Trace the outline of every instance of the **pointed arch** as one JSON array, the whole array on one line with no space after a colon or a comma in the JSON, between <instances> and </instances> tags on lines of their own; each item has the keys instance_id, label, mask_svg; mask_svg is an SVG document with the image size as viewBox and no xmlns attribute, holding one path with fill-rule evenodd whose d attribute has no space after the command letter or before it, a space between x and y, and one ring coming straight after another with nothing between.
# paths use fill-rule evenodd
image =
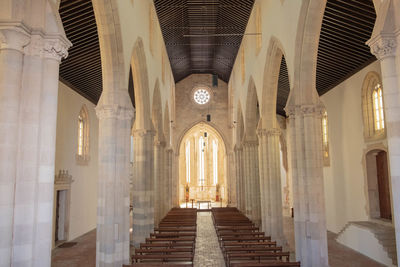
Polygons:
<instances>
[{"instance_id":1,"label":"pointed arch","mask_svg":"<svg viewBox=\"0 0 400 267\"><path fill-rule=\"evenodd\" d=\"M367 141L374 140L378 140L386 138L386 126L381 129L377 130L375 126L376 118L376 112L374 103L375 99L374 97L374 93L377 87L382 93L382 84L381 79L378 73L372 71L368 72L364 79L362 87L362 108L364 128L364 139ZM381 94L379 97L380 103L378 104L380 111L378 114L382 114L383 124L384 122L384 102Z\"/></svg>"},{"instance_id":2,"label":"pointed arch","mask_svg":"<svg viewBox=\"0 0 400 267\"><path fill-rule=\"evenodd\" d=\"M153 92L152 109L152 120L156 134L156 140L161 141L165 141L165 139L163 131L163 126L162 107L161 96L160 91L159 80L157 79L155 83L155 87Z\"/></svg>"},{"instance_id":3,"label":"pointed arch","mask_svg":"<svg viewBox=\"0 0 400 267\"><path fill-rule=\"evenodd\" d=\"M256 87L254 81L252 77L250 77L249 82L247 96L246 101L245 122L245 135L247 140L256 140L257 136L256 132L259 120L260 119L259 104Z\"/></svg>"},{"instance_id":4,"label":"pointed arch","mask_svg":"<svg viewBox=\"0 0 400 267\"><path fill-rule=\"evenodd\" d=\"M170 114L169 107L168 103L166 103L164 110L164 124L163 124L165 140L166 140L167 146L170 146L171 144L170 127L170 117L169 112Z\"/></svg>"},{"instance_id":5,"label":"pointed arch","mask_svg":"<svg viewBox=\"0 0 400 267\"><path fill-rule=\"evenodd\" d=\"M319 97L316 88L316 67L318 51L319 40L324 12L326 4L326 0L307 0L302 3L299 19L296 38L293 85L293 89L290 93L288 101L291 105L319 103Z\"/></svg>"},{"instance_id":6,"label":"pointed arch","mask_svg":"<svg viewBox=\"0 0 400 267\"><path fill-rule=\"evenodd\" d=\"M87 108L85 104L83 104L79 113L78 118L78 125L77 138L78 136L76 159L77 163L81 165L86 165L88 162L90 158L89 151L89 135L89 113Z\"/></svg>"},{"instance_id":7,"label":"pointed arch","mask_svg":"<svg viewBox=\"0 0 400 267\"><path fill-rule=\"evenodd\" d=\"M268 128L277 128L276 113L276 108L278 89L278 85L280 70L281 63L284 57L284 52L283 47L280 41L275 37L271 37L268 48L267 53L266 61L264 71L264 75L262 95L262 109L263 127Z\"/></svg>"},{"instance_id":8,"label":"pointed arch","mask_svg":"<svg viewBox=\"0 0 400 267\"><path fill-rule=\"evenodd\" d=\"M134 126L135 129L144 129L151 130L150 105L149 86L147 64L144 48L143 41L139 36L133 48L132 52L131 63L133 82L135 86L134 94L135 100L136 116Z\"/></svg>"},{"instance_id":9,"label":"pointed arch","mask_svg":"<svg viewBox=\"0 0 400 267\"><path fill-rule=\"evenodd\" d=\"M236 145L239 146L240 146L243 140L244 134L244 122L242 110L241 103L239 99L237 106L236 127Z\"/></svg>"},{"instance_id":10,"label":"pointed arch","mask_svg":"<svg viewBox=\"0 0 400 267\"><path fill-rule=\"evenodd\" d=\"M115 0L93 0L92 2L96 21L99 40L101 58L102 68L103 91L114 90L124 88L127 92L127 81L125 77L124 60L123 56L122 39L121 27L120 26L118 6Z\"/></svg>"}]
</instances>

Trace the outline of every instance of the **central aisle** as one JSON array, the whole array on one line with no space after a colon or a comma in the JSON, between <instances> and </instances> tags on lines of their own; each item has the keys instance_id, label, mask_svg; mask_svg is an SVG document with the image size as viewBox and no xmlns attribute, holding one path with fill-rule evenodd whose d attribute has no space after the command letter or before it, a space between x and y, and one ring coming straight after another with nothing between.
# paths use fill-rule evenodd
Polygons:
<instances>
[{"instance_id":1,"label":"central aisle","mask_svg":"<svg viewBox=\"0 0 400 267\"><path fill-rule=\"evenodd\" d=\"M225 264L221 250L219 246L214 226L212 220L211 216L211 212L197 212L197 232L195 253L194 260L194 267L224 267Z\"/></svg>"}]
</instances>

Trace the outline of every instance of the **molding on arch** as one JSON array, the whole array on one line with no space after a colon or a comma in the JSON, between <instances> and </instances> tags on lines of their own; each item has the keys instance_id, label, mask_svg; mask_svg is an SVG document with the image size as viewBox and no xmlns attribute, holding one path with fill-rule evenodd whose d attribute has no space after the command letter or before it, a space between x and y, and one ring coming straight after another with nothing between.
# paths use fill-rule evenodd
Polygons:
<instances>
[{"instance_id":1,"label":"molding on arch","mask_svg":"<svg viewBox=\"0 0 400 267\"><path fill-rule=\"evenodd\" d=\"M284 49L282 44L279 39L274 36L273 35L270 39L267 51L266 62L265 60L263 87L262 89L261 116L263 119L263 127L268 128L275 128L277 124L276 119L276 105L278 90L278 84L280 71L280 67L282 59L285 55ZM288 70L289 83L290 85L290 79L289 72Z\"/></svg>"},{"instance_id":2,"label":"molding on arch","mask_svg":"<svg viewBox=\"0 0 400 267\"><path fill-rule=\"evenodd\" d=\"M326 0L304 0L302 4L298 24L296 39L294 67L294 75L292 81L292 89L289 95L287 106L292 105L313 104L318 103L319 96L316 90L316 70L319 40L326 3Z\"/></svg>"},{"instance_id":3,"label":"molding on arch","mask_svg":"<svg viewBox=\"0 0 400 267\"><path fill-rule=\"evenodd\" d=\"M258 124L261 117L261 115L260 110L257 111L257 102L260 106L259 96L258 98L257 89L254 80L252 76L250 76L249 79L247 94L246 99L246 107L244 119L245 132L244 133L244 138L251 138L247 140L257 140L257 132L256 134ZM257 118L257 114L258 112L258 121Z\"/></svg>"},{"instance_id":4,"label":"molding on arch","mask_svg":"<svg viewBox=\"0 0 400 267\"><path fill-rule=\"evenodd\" d=\"M229 143L226 141L228 140L227 138L218 127L217 125L212 123L213 122L208 122L204 120L197 120L184 129L179 135L178 139L177 140L177 144L175 144L175 155L179 156L180 147L183 139L186 134L193 128L197 125L201 123L203 123L212 128L219 134L224 143L225 154L226 153L227 154L231 152L231 150L229 147Z\"/></svg>"},{"instance_id":5,"label":"molding on arch","mask_svg":"<svg viewBox=\"0 0 400 267\"><path fill-rule=\"evenodd\" d=\"M132 71L133 81L135 88L134 94L136 107L136 116L133 128L136 129L144 129L149 130L153 129L152 125L150 109L150 104L149 85L147 65L146 57L142 38L138 37L132 49L131 64Z\"/></svg>"},{"instance_id":6,"label":"molding on arch","mask_svg":"<svg viewBox=\"0 0 400 267\"><path fill-rule=\"evenodd\" d=\"M152 100L152 109L151 113L152 121L154 128L156 132L156 136L155 139L160 142L164 142L165 140L163 125L164 124L162 107L162 103L159 78L157 78L155 83Z\"/></svg>"}]
</instances>

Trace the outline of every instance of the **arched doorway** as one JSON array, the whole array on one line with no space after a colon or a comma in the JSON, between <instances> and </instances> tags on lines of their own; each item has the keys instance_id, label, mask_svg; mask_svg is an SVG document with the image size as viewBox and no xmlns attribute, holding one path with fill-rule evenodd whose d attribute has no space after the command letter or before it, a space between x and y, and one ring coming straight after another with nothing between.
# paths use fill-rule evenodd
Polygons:
<instances>
[{"instance_id":1,"label":"arched doorway","mask_svg":"<svg viewBox=\"0 0 400 267\"><path fill-rule=\"evenodd\" d=\"M222 137L215 128L206 123L202 122L197 124L187 131L180 142L179 153L179 204L184 206L187 202L196 201L209 201L218 205L224 205L227 199L226 170L226 163L227 161L225 144Z\"/></svg>"},{"instance_id":2,"label":"arched doorway","mask_svg":"<svg viewBox=\"0 0 400 267\"><path fill-rule=\"evenodd\" d=\"M369 206L370 218L378 218L392 220L390 193L390 184L388 166L387 156L387 152L379 149L369 151L366 155L367 180L368 188Z\"/></svg>"}]
</instances>

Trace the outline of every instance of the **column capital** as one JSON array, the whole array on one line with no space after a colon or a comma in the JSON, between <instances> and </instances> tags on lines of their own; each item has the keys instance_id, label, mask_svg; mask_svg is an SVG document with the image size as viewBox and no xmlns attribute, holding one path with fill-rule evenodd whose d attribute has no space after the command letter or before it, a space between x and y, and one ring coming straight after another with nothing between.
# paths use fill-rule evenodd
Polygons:
<instances>
[{"instance_id":1,"label":"column capital","mask_svg":"<svg viewBox=\"0 0 400 267\"><path fill-rule=\"evenodd\" d=\"M260 137L265 136L280 136L281 134L281 130L278 128L273 128L269 129L261 129L257 130L257 133Z\"/></svg>"},{"instance_id":2,"label":"column capital","mask_svg":"<svg viewBox=\"0 0 400 267\"><path fill-rule=\"evenodd\" d=\"M395 56L397 43L395 34L380 34L367 41L366 43L370 48L371 53L376 56L378 60L381 60L388 57L392 57Z\"/></svg>"},{"instance_id":3,"label":"column capital","mask_svg":"<svg viewBox=\"0 0 400 267\"><path fill-rule=\"evenodd\" d=\"M258 141L256 140L248 140L243 142L243 147L247 147L256 146L258 145Z\"/></svg>"},{"instance_id":4,"label":"column capital","mask_svg":"<svg viewBox=\"0 0 400 267\"><path fill-rule=\"evenodd\" d=\"M30 41L30 34L22 27L15 26L11 27L5 26L0 26L0 51L5 49L12 50L16 50L20 52L24 52L24 48Z\"/></svg>"},{"instance_id":5,"label":"column capital","mask_svg":"<svg viewBox=\"0 0 400 267\"><path fill-rule=\"evenodd\" d=\"M150 136L154 137L155 136L155 132L154 130L142 129L136 129L132 131L132 135L135 137L141 137Z\"/></svg>"},{"instance_id":6,"label":"column capital","mask_svg":"<svg viewBox=\"0 0 400 267\"><path fill-rule=\"evenodd\" d=\"M133 116L133 109L130 109L121 105L115 104L111 104L107 105L101 105L96 107L96 115L98 116L99 120L112 118L120 120L131 120Z\"/></svg>"},{"instance_id":7,"label":"column capital","mask_svg":"<svg viewBox=\"0 0 400 267\"><path fill-rule=\"evenodd\" d=\"M154 139L154 144L155 146L164 147L166 146L166 142L165 141L155 140Z\"/></svg>"},{"instance_id":8,"label":"column capital","mask_svg":"<svg viewBox=\"0 0 400 267\"><path fill-rule=\"evenodd\" d=\"M45 58L54 59L60 62L61 62L61 59L66 58L67 58L68 54L68 50L72 44L67 40L63 40L59 38L55 39L44 39L43 55Z\"/></svg>"},{"instance_id":9,"label":"column capital","mask_svg":"<svg viewBox=\"0 0 400 267\"><path fill-rule=\"evenodd\" d=\"M288 114L289 118L297 116L297 115L306 117L316 115L321 117L324 111L324 107L322 105L318 104L305 104L303 105L293 105L285 108L286 113Z\"/></svg>"}]
</instances>

